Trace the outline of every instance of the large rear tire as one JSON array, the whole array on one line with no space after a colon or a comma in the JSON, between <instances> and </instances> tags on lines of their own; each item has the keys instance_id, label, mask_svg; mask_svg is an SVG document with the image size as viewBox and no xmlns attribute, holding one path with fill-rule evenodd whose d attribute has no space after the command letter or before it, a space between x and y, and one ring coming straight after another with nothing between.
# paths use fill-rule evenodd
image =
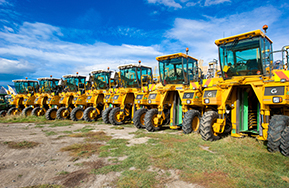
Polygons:
<instances>
[{"instance_id":1,"label":"large rear tire","mask_svg":"<svg viewBox=\"0 0 289 188\"><path fill-rule=\"evenodd\" d=\"M270 120L268 128L267 148L269 152L273 152L280 151L281 138L281 134L285 128L289 123L289 117L284 115L274 115Z\"/></svg>"},{"instance_id":2,"label":"large rear tire","mask_svg":"<svg viewBox=\"0 0 289 188\"><path fill-rule=\"evenodd\" d=\"M76 107L78 108L75 108L71 111L70 116L73 121L78 121L83 120L84 114L84 109L80 107Z\"/></svg>"},{"instance_id":3,"label":"large rear tire","mask_svg":"<svg viewBox=\"0 0 289 188\"><path fill-rule=\"evenodd\" d=\"M208 141L213 141L218 140L220 139L220 135L219 135L213 131L213 125L216 121L218 118L218 112L214 111L208 111L204 113L202 119L201 117L200 133L202 137L203 140Z\"/></svg>"},{"instance_id":4,"label":"large rear tire","mask_svg":"<svg viewBox=\"0 0 289 188\"><path fill-rule=\"evenodd\" d=\"M182 129L185 134L189 134L193 132L197 133L199 132L200 122L201 116L199 111L197 110L190 110L185 113L182 126Z\"/></svg>"},{"instance_id":5,"label":"large rear tire","mask_svg":"<svg viewBox=\"0 0 289 188\"><path fill-rule=\"evenodd\" d=\"M88 122L97 121L97 120L99 116L99 114L94 112L95 110L97 113L96 108L92 107L87 107L89 108L85 109L84 114L84 120Z\"/></svg>"},{"instance_id":6,"label":"large rear tire","mask_svg":"<svg viewBox=\"0 0 289 188\"><path fill-rule=\"evenodd\" d=\"M148 110L149 109L143 108L140 109L136 111L134 116L133 118L133 122L136 128L140 129L144 129L145 127L144 119L145 115Z\"/></svg>"},{"instance_id":7,"label":"large rear tire","mask_svg":"<svg viewBox=\"0 0 289 188\"><path fill-rule=\"evenodd\" d=\"M57 119L64 120L66 120L70 118L70 114L68 109L66 107L62 107L58 109L56 115Z\"/></svg>"},{"instance_id":8,"label":"large rear tire","mask_svg":"<svg viewBox=\"0 0 289 188\"><path fill-rule=\"evenodd\" d=\"M281 143L280 148L281 152L284 156L289 157L289 126L287 126L283 131L281 134Z\"/></svg>"},{"instance_id":9,"label":"large rear tire","mask_svg":"<svg viewBox=\"0 0 289 188\"><path fill-rule=\"evenodd\" d=\"M152 109L148 110L144 118L145 124L145 128L146 126L147 131L152 132L157 131L161 129L162 123L161 124L157 123L155 123L157 122L153 120L156 118L157 118L158 110L156 109Z\"/></svg>"},{"instance_id":10,"label":"large rear tire","mask_svg":"<svg viewBox=\"0 0 289 188\"><path fill-rule=\"evenodd\" d=\"M27 107L25 108L24 108L21 114L22 115L26 117L32 115L33 107Z\"/></svg>"},{"instance_id":11,"label":"large rear tire","mask_svg":"<svg viewBox=\"0 0 289 188\"><path fill-rule=\"evenodd\" d=\"M40 116L44 115L44 114L42 111L40 115L39 112L40 111L43 109L39 107L37 107L32 110L32 115L35 116Z\"/></svg>"},{"instance_id":12,"label":"large rear tire","mask_svg":"<svg viewBox=\"0 0 289 188\"><path fill-rule=\"evenodd\" d=\"M117 117L120 112L121 111L119 107L116 107L112 109L109 114L109 122L114 125L121 125L123 124L122 120L118 119L118 117Z\"/></svg>"},{"instance_id":13,"label":"large rear tire","mask_svg":"<svg viewBox=\"0 0 289 188\"><path fill-rule=\"evenodd\" d=\"M56 117L57 109L58 108L52 108L48 109L45 115L46 119L49 120L55 120L57 116Z\"/></svg>"},{"instance_id":14,"label":"large rear tire","mask_svg":"<svg viewBox=\"0 0 289 188\"><path fill-rule=\"evenodd\" d=\"M5 117L7 113L7 111L5 110L1 110L0 113L0 117Z\"/></svg>"},{"instance_id":15,"label":"large rear tire","mask_svg":"<svg viewBox=\"0 0 289 188\"><path fill-rule=\"evenodd\" d=\"M110 124L109 117L110 112L113 108L114 107L109 107L105 109L102 114L102 118L104 123L106 124Z\"/></svg>"}]
</instances>

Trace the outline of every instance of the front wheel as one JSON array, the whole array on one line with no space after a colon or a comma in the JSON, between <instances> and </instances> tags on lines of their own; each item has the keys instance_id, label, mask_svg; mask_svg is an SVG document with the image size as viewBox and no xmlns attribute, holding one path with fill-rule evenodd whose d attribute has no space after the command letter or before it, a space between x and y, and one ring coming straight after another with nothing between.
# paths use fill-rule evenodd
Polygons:
<instances>
[{"instance_id":1,"label":"front wheel","mask_svg":"<svg viewBox=\"0 0 289 188\"><path fill-rule=\"evenodd\" d=\"M268 129L267 148L269 152L275 152L280 150L281 138L281 134L289 122L289 117L284 115L273 115L269 123Z\"/></svg>"},{"instance_id":2,"label":"front wheel","mask_svg":"<svg viewBox=\"0 0 289 188\"><path fill-rule=\"evenodd\" d=\"M95 109L97 108L91 107L87 107L89 108L85 109L84 114L84 120L88 122L97 121L97 120L99 116L97 115L99 115L97 110Z\"/></svg>"},{"instance_id":3,"label":"front wheel","mask_svg":"<svg viewBox=\"0 0 289 188\"><path fill-rule=\"evenodd\" d=\"M102 118L104 123L106 124L110 124L109 117L110 112L113 108L114 107L109 107L105 109L102 114Z\"/></svg>"},{"instance_id":4,"label":"front wheel","mask_svg":"<svg viewBox=\"0 0 289 188\"><path fill-rule=\"evenodd\" d=\"M31 115L33 110L33 107L27 107L23 109L22 114L22 115L26 117Z\"/></svg>"},{"instance_id":5,"label":"front wheel","mask_svg":"<svg viewBox=\"0 0 289 188\"><path fill-rule=\"evenodd\" d=\"M281 134L281 143L280 148L281 152L284 156L289 157L289 127L287 126L283 131Z\"/></svg>"},{"instance_id":6,"label":"front wheel","mask_svg":"<svg viewBox=\"0 0 289 188\"><path fill-rule=\"evenodd\" d=\"M142 108L136 111L134 116L133 118L133 122L136 128L140 129L144 129L145 127L144 119L145 115L148 110L146 108Z\"/></svg>"},{"instance_id":7,"label":"front wheel","mask_svg":"<svg viewBox=\"0 0 289 188\"><path fill-rule=\"evenodd\" d=\"M70 119L69 118L70 116L69 109L65 107L62 107L58 109L56 115L57 119L64 120Z\"/></svg>"},{"instance_id":8,"label":"front wheel","mask_svg":"<svg viewBox=\"0 0 289 188\"><path fill-rule=\"evenodd\" d=\"M199 111L197 110L190 110L185 113L182 126L182 129L185 134L189 134L193 132L197 133L199 132L200 122L201 116Z\"/></svg>"},{"instance_id":9,"label":"front wheel","mask_svg":"<svg viewBox=\"0 0 289 188\"><path fill-rule=\"evenodd\" d=\"M73 121L78 121L83 120L84 114L84 109L80 107L76 107L78 108L75 108L71 111L70 116Z\"/></svg>"},{"instance_id":10,"label":"front wheel","mask_svg":"<svg viewBox=\"0 0 289 188\"><path fill-rule=\"evenodd\" d=\"M118 116L120 112L121 111L119 107L115 107L117 108L114 108L110 111L109 116L109 122L114 125L121 125L123 124L122 120L120 120Z\"/></svg>"},{"instance_id":11,"label":"front wheel","mask_svg":"<svg viewBox=\"0 0 289 188\"><path fill-rule=\"evenodd\" d=\"M8 110L7 115L11 116L9 115L17 115L18 113L17 108L16 107L12 107Z\"/></svg>"},{"instance_id":12,"label":"front wheel","mask_svg":"<svg viewBox=\"0 0 289 188\"><path fill-rule=\"evenodd\" d=\"M157 119L158 111L157 109L150 109L152 110L148 110L144 118L145 126L147 130L147 131L152 132L160 130L161 126L162 126L162 122L159 122L158 117Z\"/></svg>"},{"instance_id":13,"label":"front wheel","mask_svg":"<svg viewBox=\"0 0 289 188\"><path fill-rule=\"evenodd\" d=\"M44 111L41 109L43 108L37 107L32 110L32 115L35 116L43 116L44 115Z\"/></svg>"},{"instance_id":14,"label":"front wheel","mask_svg":"<svg viewBox=\"0 0 289 188\"><path fill-rule=\"evenodd\" d=\"M57 109L55 108L51 108L49 109L48 109L45 115L46 119L49 120L55 120L56 118Z\"/></svg>"},{"instance_id":15,"label":"front wheel","mask_svg":"<svg viewBox=\"0 0 289 188\"><path fill-rule=\"evenodd\" d=\"M217 134L219 133L215 133L213 129L213 124L217 121L218 117L218 112L214 111L208 111L204 113L202 118L201 119L200 133L202 137L203 140L208 141L213 141L218 140L220 139L220 135Z\"/></svg>"},{"instance_id":16,"label":"front wheel","mask_svg":"<svg viewBox=\"0 0 289 188\"><path fill-rule=\"evenodd\" d=\"M7 113L7 111L5 110L1 110L0 113L0 117L5 117Z\"/></svg>"}]
</instances>

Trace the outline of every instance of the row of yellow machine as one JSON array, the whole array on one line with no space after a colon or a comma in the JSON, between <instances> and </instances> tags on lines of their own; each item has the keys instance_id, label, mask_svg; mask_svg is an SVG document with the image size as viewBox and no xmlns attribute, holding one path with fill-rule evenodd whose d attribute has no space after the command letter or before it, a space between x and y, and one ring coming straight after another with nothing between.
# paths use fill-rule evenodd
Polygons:
<instances>
[{"instance_id":1,"label":"row of yellow machine","mask_svg":"<svg viewBox=\"0 0 289 188\"><path fill-rule=\"evenodd\" d=\"M75 121L84 120L90 122L102 117L103 122L107 124L119 125L132 122L139 129L145 128L149 131L156 131L167 125L172 129L182 129L185 134L195 132L200 133L203 140L215 141L229 134L234 137L240 137L251 136L261 140L267 141L267 147L270 152L279 151L285 156L289 156L289 85L288 56L289 46L285 46L280 50L272 51L272 42L266 35L267 25L262 28L266 31L257 30L217 40L214 42L218 46L220 71L216 71L214 62L209 64L208 74L204 76L198 64L197 59L188 55L188 49L185 53L179 53L157 57L159 74L159 80L153 79L152 68L139 63L119 66L119 71L103 70L92 71L89 76L73 75L64 75L63 79L47 78L40 78L36 81L27 80L14 80L15 88L18 94L12 96L10 103L14 106L7 111L7 115L14 115L19 114L40 116L44 115L49 120L70 118ZM279 52L282 57L278 64L273 64L273 56L274 52Z\"/></svg>"}]
</instances>

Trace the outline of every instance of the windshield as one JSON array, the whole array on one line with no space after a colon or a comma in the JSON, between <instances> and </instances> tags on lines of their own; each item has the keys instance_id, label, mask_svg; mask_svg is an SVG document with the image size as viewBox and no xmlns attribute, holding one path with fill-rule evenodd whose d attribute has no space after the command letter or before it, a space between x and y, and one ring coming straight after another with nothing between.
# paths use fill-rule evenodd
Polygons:
<instances>
[{"instance_id":1,"label":"windshield","mask_svg":"<svg viewBox=\"0 0 289 188\"><path fill-rule=\"evenodd\" d=\"M140 86L139 81L137 77L136 71L136 67L130 67L132 68L128 68L122 69L120 70L120 74L124 89L125 88L136 88Z\"/></svg>"},{"instance_id":2,"label":"windshield","mask_svg":"<svg viewBox=\"0 0 289 188\"><path fill-rule=\"evenodd\" d=\"M96 88L97 89L107 89L109 87L108 83L109 85L109 81L111 73L109 72L103 72L99 73L93 74L93 81Z\"/></svg>"},{"instance_id":3,"label":"windshield","mask_svg":"<svg viewBox=\"0 0 289 188\"><path fill-rule=\"evenodd\" d=\"M260 52L261 54L260 43L261 45L260 38L260 37L256 37L258 38L252 38L240 41L236 40L234 42L226 44L219 46L219 52L221 69L222 69L223 78L226 79L230 78L234 76L255 75L262 75L263 73L263 69Z\"/></svg>"},{"instance_id":4,"label":"windshield","mask_svg":"<svg viewBox=\"0 0 289 188\"><path fill-rule=\"evenodd\" d=\"M168 59L160 61L159 60L159 65L160 75L162 82L163 85L170 84L181 84L188 83L189 80L194 81L196 76L197 76L198 71L197 66L197 61L191 58L188 58L181 57L177 58Z\"/></svg>"},{"instance_id":5,"label":"windshield","mask_svg":"<svg viewBox=\"0 0 289 188\"><path fill-rule=\"evenodd\" d=\"M39 81L40 87L40 91L43 92L47 93L53 91L51 90L55 90L58 84L58 80L41 80Z\"/></svg>"},{"instance_id":6,"label":"windshield","mask_svg":"<svg viewBox=\"0 0 289 188\"><path fill-rule=\"evenodd\" d=\"M85 81L86 78L84 77L68 77L70 78L65 78L66 83L66 87L68 90L68 91L72 92L76 92L78 90L78 86L80 86L82 88L84 87Z\"/></svg>"},{"instance_id":7,"label":"windshield","mask_svg":"<svg viewBox=\"0 0 289 188\"><path fill-rule=\"evenodd\" d=\"M37 91L38 86L38 82L35 82L27 81L25 82L16 82L14 83L15 89L18 94L26 94L31 92L34 91L32 90Z\"/></svg>"}]
</instances>

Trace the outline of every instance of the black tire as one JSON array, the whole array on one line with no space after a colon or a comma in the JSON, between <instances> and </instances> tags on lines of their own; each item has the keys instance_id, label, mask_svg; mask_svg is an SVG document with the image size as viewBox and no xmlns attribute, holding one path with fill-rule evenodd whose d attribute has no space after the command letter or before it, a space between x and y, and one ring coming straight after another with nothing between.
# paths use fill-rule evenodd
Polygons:
<instances>
[{"instance_id":1,"label":"black tire","mask_svg":"<svg viewBox=\"0 0 289 188\"><path fill-rule=\"evenodd\" d=\"M118 120L116 116L117 116L117 114L121 111L119 107L116 107L112 109L109 114L109 122L113 125L122 125L123 123L123 122Z\"/></svg>"},{"instance_id":2,"label":"black tire","mask_svg":"<svg viewBox=\"0 0 289 188\"><path fill-rule=\"evenodd\" d=\"M148 110L149 109L144 108L140 108L142 109L137 110L134 115L133 120L133 122L136 128L140 129L144 129L145 127L144 119L145 115Z\"/></svg>"},{"instance_id":3,"label":"black tire","mask_svg":"<svg viewBox=\"0 0 289 188\"><path fill-rule=\"evenodd\" d=\"M213 128L212 126L216 121L218 118L219 117L218 112L214 111L208 111L204 113L202 119L201 117L200 133L202 137L203 140L208 141L213 141L218 140L220 139L220 135L218 135L214 134Z\"/></svg>"},{"instance_id":4,"label":"black tire","mask_svg":"<svg viewBox=\"0 0 289 188\"><path fill-rule=\"evenodd\" d=\"M110 112L113 108L114 107L109 107L105 109L102 114L102 118L104 123L106 124L110 124L109 120L109 116Z\"/></svg>"},{"instance_id":5,"label":"black tire","mask_svg":"<svg viewBox=\"0 0 289 188\"><path fill-rule=\"evenodd\" d=\"M16 107L12 107L8 110L7 115L11 116L9 115L14 115L14 112L18 109Z\"/></svg>"},{"instance_id":6,"label":"black tire","mask_svg":"<svg viewBox=\"0 0 289 188\"><path fill-rule=\"evenodd\" d=\"M200 122L201 118L200 112L197 110L190 110L185 113L182 126L182 129L185 134L189 134L193 132L198 133L199 133Z\"/></svg>"},{"instance_id":7,"label":"black tire","mask_svg":"<svg viewBox=\"0 0 289 188\"><path fill-rule=\"evenodd\" d=\"M88 122L97 121L97 120L99 116L99 114L93 114L93 116L90 114L95 110L97 109L93 107L87 107L89 108L85 109L84 114L84 120Z\"/></svg>"},{"instance_id":8,"label":"black tire","mask_svg":"<svg viewBox=\"0 0 289 188\"><path fill-rule=\"evenodd\" d=\"M144 119L145 123L145 128L146 126L147 131L152 132L157 131L161 129L162 124L158 125L154 124L153 120L156 115L158 114L158 110L156 109L151 109L149 110L148 110L146 114Z\"/></svg>"},{"instance_id":9,"label":"black tire","mask_svg":"<svg viewBox=\"0 0 289 188\"><path fill-rule=\"evenodd\" d=\"M32 112L33 117L34 116L38 116L38 112L42 109L39 107L37 107L33 109Z\"/></svg>"},{"instance_id":10,"label":"black tire","mask_svg":"<svg viewBox=\"0 0 289 188\"><path fill-rule=\"evenodd\" d=\"M5 110L1 110L0 113L0 117L5 117L7 113L7 111Z\"/></svg>"},{"instance_id":11,"label":"black tire","mask_svg":"<svg viewBox=\"0 0 289 188\"><path fill-rule=\"evenodd\" d=\"M51 108L47 110L45 114L46 119L49 120L55 120L57 116L56 117L57 109L58 108Z\"/></svg>"},{"instance_id":12,"label":"black tire","mask_svg":"<svg viewBox=\"0 0 289 188\"><path fill-rule=\"evenodd\" d=\"M280 150L283 155L287 157L289 157L289 128L287 125L286 127L281 134L281 141Z\"/></svg>"},{"instance_id":13,"label":"black tire","mask_svg":"<svg viewBox=\"0 0 289 188\"><path fill-rule=\"evenodd\" d=\"M65 108L67 107L62 107L58 109L56 115L57 119L64 120L66 120L70 118L70 113L66 114L63 114L64 111L69 109Z\"/></svg>"},{"instance_id":14,"label":"black tire","mask_svg":"<svg viewBox=\"0 0 289 188\"><path fill-rule=\"evenodd\" d=\"M281 138L281 134L284 129L285 129L286 125L288 125L289 121L289 117L284 115L274 115L270 120L268 128L267 148L269 152L273 152L280 151Z\"/></svg>"},{"instance_id":15,"label":"black tire","mask_svg":"<svg viewBox=\"0 0 289 188\"><path fill-rule=\"evenodd\" d=\"M84 116L84 109L80 107L76 107L78 108L75 108L71 111L70 116L73 121L78 121L83 120Z\"/></svg>"},{"instance_id":16,"label":"black tire","mask_svg":"<svg viewBox=\"0 0 289 188\"><path fill-rule=\"evenodd\" d=\"M21 114L21 115L26 117L32 115L33 107L27 107L25 108L24 108Z\"/></svg>"}]
</instances>

